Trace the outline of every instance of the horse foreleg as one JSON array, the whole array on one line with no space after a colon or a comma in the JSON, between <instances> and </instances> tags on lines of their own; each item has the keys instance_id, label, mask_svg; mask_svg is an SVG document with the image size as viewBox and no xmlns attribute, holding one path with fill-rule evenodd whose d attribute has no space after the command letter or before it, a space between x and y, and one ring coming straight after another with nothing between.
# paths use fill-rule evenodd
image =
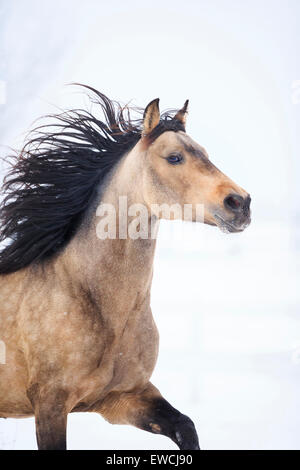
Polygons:
<instances>
[{"instance_id":1,"label":"horse foreleg","mask_svg":"<svg viewBox=\"0 0 300 470\"><path fill-rule=\"evenodd\" d=\"M121 393L114 392L108 395L106 399L93 410L98 412L112 424L130 424L142 429L153 433L165 435L174 441L181 450L196 450L200 449L197 433L194 424L191 419L174 408L163 398L158 390L149 382L146 388L139 392Z\"/></svg>"},{"instance_id":2,"label":"horse foreleg","mask_svg":"<svg viewBox=\"0 0 300 470\"><path fill-rule=\"evenodd\" d=\"M35 417L37 443L39 450L66 450L66 437L67 419L66 402L67 396L65 392L61 390L43 392L37 385L35 385L29 389L27 393L29 398L33 405Z\"/></svg>"}]
</instances>

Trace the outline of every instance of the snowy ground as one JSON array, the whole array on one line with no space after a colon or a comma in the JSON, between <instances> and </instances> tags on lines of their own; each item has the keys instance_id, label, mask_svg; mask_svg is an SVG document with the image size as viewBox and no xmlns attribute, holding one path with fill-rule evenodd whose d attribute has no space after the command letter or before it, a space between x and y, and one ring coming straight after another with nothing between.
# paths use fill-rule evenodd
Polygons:
<instances>
[{"instance_id":1,"label":"snowy ground","mask_svg":"<svg viewBox=\"0 0 300 470\"><path fill-rule=\"evenodd\" d=\"M163 225L156 258L152 302L154 315L160 331L161 345L158 363L152 380L167 399L178 409L192 417L198 430L202 447L208 449L299 449L300 401L300 328L298 279L300 255L293 246L289 227L281 227L277 224L257 224L253 223L244 234L225 235L209 227L185 225L182 232L179 226L175 230L177 235L167 234L168 224ZM68 445L70 449L174 449L175 445L166 438L123 426L112 426L96 415L73 414L68 419ZM36 448L33 419L19 420L3 420L0 424L0 443L1 448L29 449Z\"/></svg>"}]
</instances>

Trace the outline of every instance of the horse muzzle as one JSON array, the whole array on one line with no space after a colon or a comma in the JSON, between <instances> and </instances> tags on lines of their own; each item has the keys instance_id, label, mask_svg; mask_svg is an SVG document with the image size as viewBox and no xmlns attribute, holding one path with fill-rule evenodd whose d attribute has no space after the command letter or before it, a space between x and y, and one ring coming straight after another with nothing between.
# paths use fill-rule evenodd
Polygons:
<instances>
[{"instance_id":1,"label":"horse muzzle","mask_svg":"<svg viewBox=\"0 0 300 470\"><path fill-rule=\"evenodd\" d=\"M237 194L230 194L223 200L223 206L222 210L216 211L214 217L216 224L221 230L227 233L232 233L239 232L243 231L246 227L248 227L251 221L251 216L250 207L251 199L249 195L243 197Z\"/></svg>"}]
</instances>

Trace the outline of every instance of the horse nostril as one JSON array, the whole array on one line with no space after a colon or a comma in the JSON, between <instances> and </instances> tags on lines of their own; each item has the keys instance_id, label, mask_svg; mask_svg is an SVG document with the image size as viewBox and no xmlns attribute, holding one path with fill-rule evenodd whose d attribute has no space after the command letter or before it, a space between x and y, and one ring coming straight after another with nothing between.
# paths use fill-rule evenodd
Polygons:
<instances>
[{"instance_id":1,"label":"horse nostril","mask_svg":"<svg viewBox=\"0 0 300 470\"><path fill-rule=\"evenodd\" d=\"M225 208L233 212L241 212L241 211L243 208L244 203L244 199L241 196L232 194L232 195L227 196L224 200L224 204Z\"/></svg>"}]
</instances>

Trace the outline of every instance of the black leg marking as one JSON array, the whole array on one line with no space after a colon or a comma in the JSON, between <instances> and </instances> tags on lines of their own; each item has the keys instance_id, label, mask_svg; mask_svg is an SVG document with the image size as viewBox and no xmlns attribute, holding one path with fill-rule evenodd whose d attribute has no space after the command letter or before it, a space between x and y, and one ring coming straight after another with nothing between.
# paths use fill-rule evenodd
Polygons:
<instances>
[{"instance_id":1,"label":"black leg marking","mask_svg":"<svg viewBox=\"0 0 300 470\"><path fill-rule=\"evenodd\" d=\"M142 417L141 428L150 432L165 435L174 441L178 446L180 450L200 450L197 433L194 424L191 419L174 408L163 398L158 398L153 403L148 412L147 417Z\"/></svg>"}]
</instances>

